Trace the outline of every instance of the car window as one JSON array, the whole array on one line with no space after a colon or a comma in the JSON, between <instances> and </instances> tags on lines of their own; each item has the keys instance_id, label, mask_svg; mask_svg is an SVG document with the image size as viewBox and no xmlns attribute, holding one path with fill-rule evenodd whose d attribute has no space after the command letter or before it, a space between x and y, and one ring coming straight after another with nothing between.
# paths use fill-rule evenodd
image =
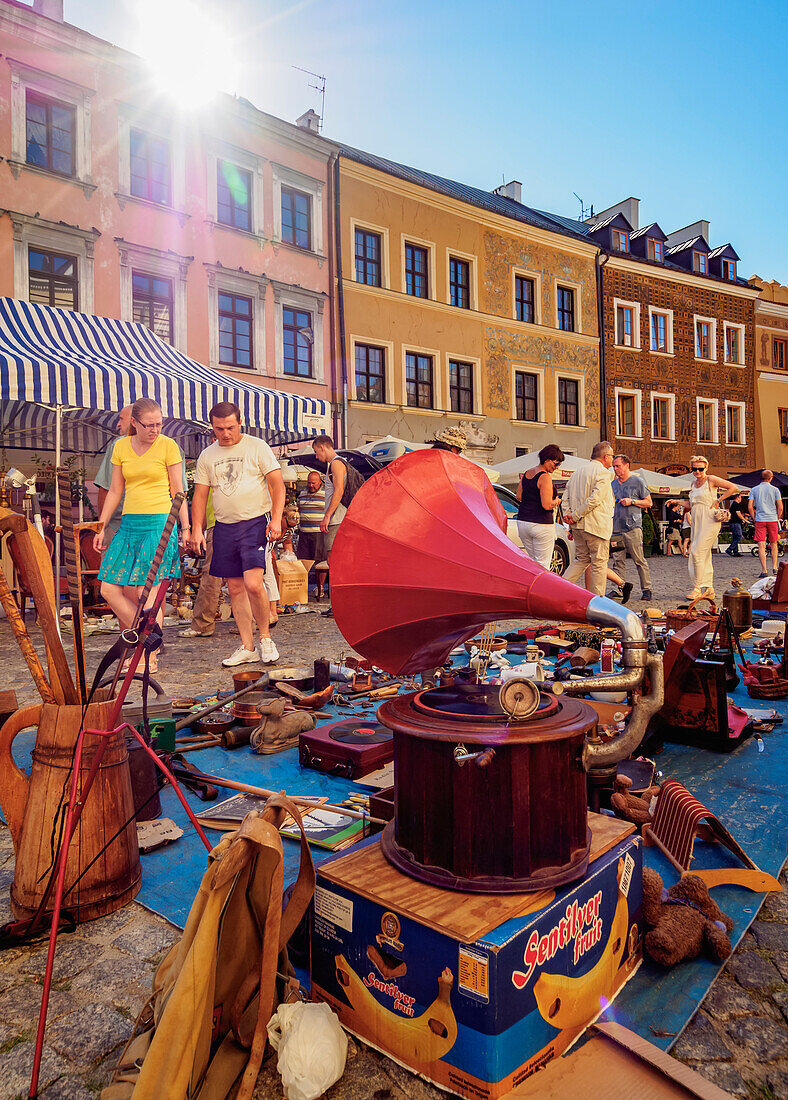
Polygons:
<instances>
[{"instance_id":1,"label":"car window","mask_svg":"<svg viewBox=\"0 0 788 1100\"><path fill-rule=\"evenodd\" d=\"M495 487L497 499L507 513L512 514L516 514L519 509L518 501L506 492L500 491L499 487Z\"/></svg>"}]
</instances>

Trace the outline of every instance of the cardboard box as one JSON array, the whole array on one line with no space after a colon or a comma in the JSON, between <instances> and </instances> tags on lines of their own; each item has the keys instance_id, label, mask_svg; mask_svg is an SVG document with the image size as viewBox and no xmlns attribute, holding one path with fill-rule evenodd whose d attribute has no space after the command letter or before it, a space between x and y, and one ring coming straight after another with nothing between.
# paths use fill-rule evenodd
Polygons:
<instances>
[{"instance_id":1,"label":"cardboard box","mask_svg":"<svg viewBox=\"0 0 788 1100\"><path fill-rule=\"evenodd\" d=\"M308 591L307 570L300 561L289 561L277 560L275 564L280 595L279 604L286 606L308 603Z\"/></svg>"},{"instance_id":2,"label":"cardboard box","mask_svg":"<svg viewBox=\"0 0 788 1100\"><path fill-rule=\"evenodd\" d=\"M312 935L312 996L329 1004L349 1031L435 1084L467 1098L500 1098L568 1047L607 1006L641 962L642 841L631 834L595 859L584 879L559 890L527 895L464 895L428 887L380 865L369 890L348 885L354 861L372 866L379 841L373 840L318 867Z\"/></svg>"}]
</instances>

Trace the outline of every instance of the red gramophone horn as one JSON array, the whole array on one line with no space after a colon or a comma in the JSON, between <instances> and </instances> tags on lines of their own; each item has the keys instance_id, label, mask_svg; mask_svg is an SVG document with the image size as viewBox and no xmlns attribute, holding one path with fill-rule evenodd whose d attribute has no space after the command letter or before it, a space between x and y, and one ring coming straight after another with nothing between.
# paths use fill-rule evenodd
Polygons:
<instances>
[{"instance_id":1,"label":"red gramophone horn","mask_svg":"<svg viewBox=\"0 0 788 1100\"><path fill-rule=\"evenodd\" d=\"M491 621L532 617L585 622L592 594L543 569L514 545L505 534L506 516L483 469L450 452L435 449L406 454L376 474L357 492L337 535L330 561L332 606L337 626L349 644L367 659L393 674L409 674L443 664L452 648Z\"/></svg>"}]
</instances>

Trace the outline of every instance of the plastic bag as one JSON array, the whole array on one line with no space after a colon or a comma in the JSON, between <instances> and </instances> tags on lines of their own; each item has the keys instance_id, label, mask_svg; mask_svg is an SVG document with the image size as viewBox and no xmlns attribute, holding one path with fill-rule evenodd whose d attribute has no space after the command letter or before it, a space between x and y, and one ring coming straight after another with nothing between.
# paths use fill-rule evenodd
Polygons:
<instances>
[{"instance_id":1,"label":"plastic bag","mask_svg":"<svg viewBox=\"0 0 788 1100\"><path fill-rule=\"evenodd\" d=\"M330 1007L324 1003L296 1003L280 1005L268 1024L268 1036L273 1048L278 1051L277 1067L281 1075L285 1098L289 1100L316 1100L332 1085L341 1078L344 1072L347 1050L347 1037Z\"/></svg>"}]
</instances>

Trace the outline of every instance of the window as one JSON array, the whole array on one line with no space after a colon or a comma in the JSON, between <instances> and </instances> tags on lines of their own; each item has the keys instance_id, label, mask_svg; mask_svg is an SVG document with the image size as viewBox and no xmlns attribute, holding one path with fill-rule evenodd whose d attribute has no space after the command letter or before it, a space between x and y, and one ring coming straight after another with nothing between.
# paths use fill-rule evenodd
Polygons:
<instances>
[{"instance_id":1,"label":"window","mask_svg":"<svg viewBox=\"0 0 788 1100\"><path fill-rule=\"evenodd\" d=\"M311 196L293 188L281 186L281 207L282 241L306 250L311 250Z\"/></svg>"},{"instance_id":2,"label":"window","mask_svg":"<svg viewBox=\"0 0 788 1100\"><path fill-rule=\"evenodd\" d=\"M633 347L635 342L634 325L634 311L632 307L626 306L618 306L616 309L616 344L622 346Z\"/></svg>"},{"instance_id":3,"label":"window","mask_svg":"<svg viewBox=\"0 0 788 1100\"><path fill-rule=\"evenodd\" d=\"M515 447L515 457L521 457L529 453L529 449L524 447Z\"/></svg>"},{"instance_id":4,"label":"window","mask_svg":"<svg viewBox=\"0 0 788 1100\"><path fill-rule=\"evenodd\" d=\"M722 275L724 279L732 281L736 280L736 262L731 260L723 259L722 262Z\"/></svg>"},{"instance_id":5,"label":"window","mask_svg":"<svg viewBox=\"0 0 788 1100\"><path fill-rule=\"evenodd\" d=\"M470 263L454 257L450 257L450 304L459 308L470 309Z\"/></svg>"},{"instance_id":6,"label":"window","mask_svg":"<svg viewBox=\"0 0 788 1100\"><path fill-rule=\"evenodd\" d=\"M382 283L381 274L381 235L359 228L355 228L355 259L356 281L368 285L381 287Z\"/></svg>"},{"instance_id":7,"label":"window","mask_svg":"<svg viewBox=\"0 0 788 1100\"><path fill-rule=\"evenodd\" d=\"M664 246L663 242L653 238L647 238L647 255L648 259L658 262L663 262L664 258Z\"/></svg>"},{"instance_id":8,"label":"window","mask_svg":"<svg viewBox=\"0 0 788 1100\"><path fill-rule=\"evenodd\" d=\"M698 273L707 274L707 254L697 251L692 251L692 270Z\"/></svg>"},{"instance_id":9,"label":"window","mask_svg":"<svg viewBox=\"0 0 788 1100\"><path fill-rule=\"evenodd\" d=\"M219 291L218 297L219 325L219 360L220 364L248 370L253 367L253 343L252 336L253 314L252 300L247 297Z\"/></svg>"},{"instance_id":10,"label":"window","mask_svg":"<svg viewBox=\"0 0 788 1100\"><path fill-rule=\"evenodd\" d=\"M314 336L312 325L312 316L309 311L283 307L283 369L285 374L300 377L313 377L312 352Z\"/></svg>"},{"instance_id":11,"label":"window","mask_svg":"<svg viewBox=\"0 0 788 1100\"><path fill-rule=\"evenodd\" d=\"M695 352L696 358L708 360L712 358L712 349L711 338L712 326L710 322L705 320L696 320L696 331Z\"/></svg>"},{"instance_id":12,"label":"window","mask_svg":"<svg viewBox=\"0 0 788 1100\"><path fill-rule=\"evenodd\" d=\"M559 378L558 385L559 423L570 426L579 426L579 382L573 379Z\"/></svg>"},{"instance_id":13,"label":"window","mask_svg":"<svg viewBox=\"0 0 788 1100\"><path fill-rule=\"evenodd\" d=\"M28 247L28 274L29 300L44 305L78 311L78 270L77 257L45 251Z\"/></svg>"},{"instance_id":14,"label":"window","mask_svg":"<svg viewBox=\"0 0 788 1100\"><path fill-rule=\"evenodd\" d=\"M619 394L617 401L617 412L618 416L617 431L617 435L623 437L634 437L636 434L636 399L634 394Z\"/></svg>"},{"instance_id":15,"label":"window","mask_svg":"<svg viewBox=\"0 0 788 1100\"><path fill-rule=\"evenodd\" d=\"M355 344L355 391L357 400L382 404L386 402L385 375L385 348L361 344Z\"/></svg>"},{"instance_id":16,"label":"window","mask_svg":"<svg viewBox=\"0 0 788 1100\"><path fill-rule=\"evenodd\" d=\"M613 249L623 252L628 251L629 239L628 232L615 229L612 232L612 245Z\"/></svg>"},{"instance_id":17,"label":"window","mask_svg":"<svg viewBox=\"0 0 788 1100\"><path fill-rule=\"evenodd\" d=\"M726 435L726 443L733 445L743 445L745 441L744 414L744 405L739 403L732 403L726 402L725 407Z\"/></svg>"},{"instance_id":18,"label":"window","mask_svg":"<svg viewBox=\"0 0 788 1100\"><path fill-rule=\"evenodd\" d=\"M538 375L527 372L516 371L514 376L515 384L515 416L517 420L537 422L539 418L538 413Z\"/></svg>"},{"instance_id":19,"label":"window","mask_svg":"<svg viewBox=\"0 0 788 1100\"><path fill-rule=\"evenodd\" d=\"M774 369L785 370L788 368L788 340L781 338L774 338L772 347L773 353L772 365Z\"/></svg>"},{"instance_id":20,"label":"window","mask_svg":"<svg viewBox=\"0 0 788 1100\"><path fill-rule=\"evenodd\" d=\"M717 443L717 401L698 399L697 404L698 441L706 443Z\"/></svg>"},{"instance_id":21,"label":"window","mask_svg":"<svg viewBox=\"0 0 788 1100\"><path fill-rule=\"evenodd\" d=\"M667 353L668 349L668 315L664 313L653 312L651 315L651 351Z\"/></svg>"},{"instance_id":22,"label":"window","mask_svg":"<svg viewBox=\"0 0 788 1100\"><path fill-rule=\"evenodd\" d=\"M218 160L217 165L217 218L220 223L240 230L251 231L251 211L252 177L250 172L239 168L230 162Z\"/></svg>"},{"instance_id":23,"label":"window","mask_svg":"<svg viewBox=\"0 0 788 1100\"><path fill-rule=\"evenodd\" d=\"M652 438L656 440L672 440L674 436L674 400L671 395L652 395Z\"/></svg>"},{"instance_id":24,"label":"window","mask_svg":"<svg viewBox=\"0 0 788 1100\"><path fill-rule=\"evenodd\" d=\"M26 162L32 165L70 176L75 175L75 108L58 102L28 90L26 94Z\"/></svg>"},{"instance_id":25,"label":"window","mask_svg":"<svg viewBox=\"0 0 788 1100\"><path fill-rule=\"evenodd\" d=\"M450 407L452 412L473 413L473 367L471 363L449 360Z\"/></svg>"},{"instance_id":26,"label":"window","mask_svg":"<svg viewBox=\"0 0 788 1100\"><path fill-rule=\"evenodd\" d=\"M533 279L522 276L516 276L515 283L515 293L516 319L522 322L535 323L535 285Z\"/></svg>"},{"instance_id":27,"label":"window","mask_svg":"<svg viewBox=\"0 0 788 1100\"><path fill-rule=\"evenodd\" d=\"M788 409L784 408L778 408L778 418L781 443L788 444Z\"/></svg>"},{"instance_id":28,"label":"window","mask_svg":"<svg viewBox=\"0 0 788 1100\"><path fill-rule=\"evenodd\" d=\"M427 249L406 242L405 247L406 294L423 298L428 298L428 253Z\"/></svg>"},{"instance_id":29,"label":"window","mask_svg":"<svg viewBox=\"0 0 788 1100\"><path fill-rule=\"evenodd\" d=\"M743 365L743 361L744 326L732 325L726 323L724 327L725 345L725 362L729 364Z\"/></svg>"},{"instance_id":30,"label":"window","mask_svg":"<svg viewBox=\"0 0 788 1100\"><path fill-rule=\"evenodd\" d=\"M557 286L557 306L558 328L564 331L575 331L574 304L574 290L563 286Z\"/></svg>"},{"instance_id":31,"label":"window","mask_svg":"<svg viewBox=\"0 0 788 1100\"><path fill-rule=\"evenodd\" d=\"M433 408L433 361L432 356L406 352L406 387L407 405L420 408Z\"/></svg>"},{"instance_id":32,"label":"window","mask_svg":"<svg viewBox=\"0 0 788 1100\"><path fill-rule=\"evenodd\" d=\"M130 129L130 192L134 196L158 203L170 205L171 201L171 173L170 148L167 140L135 129Z\"/></svg>"},{"instance_id":33,"label":"window","mask_svg":"<svg viewBox=\"0 0 788 1100\"><path fill-rule=\"evenodd\" d=\"M132 320L145 325L157 335L169 343L173 343L173 285L170 279L153 276L132 271Z\"/></svg>"}]
</instances>

